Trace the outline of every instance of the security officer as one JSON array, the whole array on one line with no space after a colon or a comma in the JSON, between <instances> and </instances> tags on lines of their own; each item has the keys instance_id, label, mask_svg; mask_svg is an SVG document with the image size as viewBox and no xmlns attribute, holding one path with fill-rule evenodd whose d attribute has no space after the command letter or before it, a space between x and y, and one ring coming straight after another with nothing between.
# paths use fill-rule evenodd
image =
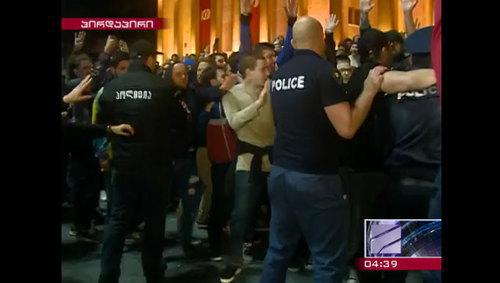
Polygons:
<instances>
[{"instance_id":1,"label":"security officer","mask_svg":"<svg viewBox=\"0 0 500 283\"><path fill-rule=\"evenodd\" d=\"M388 205L388 218L395 219L424 219L428 217L429 202L436 189L434 182L441 164L441 106L436 84L426 88L400 92L385 95L382 102L384 109L381 113L381 122L385 127L384 139L385 151L385 169L389 178ZM432 27L427 27L410 34L405 43L405 49L411 54L412 70L431 68L430 46ZM384 282L404 282L407 272L403 271L386 273ZM433 281L429 278L424 282L440 282L440 273L422 272L424 277L432 277Z\"/></svg>"},{"instance_id":2,"label":"security officer","mask_svg":"<svg viewBox=\"0 0 500 283\"><path fill-rule=\"evenodd\" d=\"M294 252L302 233L310 249L313 260L315 282L342 282L346 265L346 257L349 223L349 204L338 174L341 138L352 138L366 116L374 96L378 92L382 79L383 67L378 67L371 71L364 85L363 91L352 107L342 89L332 76L333 66L323 58L325 50L322 26L316 19L307 16L298 19L293 28L293 37L292 44L295 50L294 57L274 74L271 85L271 97L276 128L276 136L273 153L274 159L268 185L272 211L271 215L270 242L265 260L261 282L266 283L285 282L288 261Z\"/></svg>"},{"instance_id":3,"label":"security officer","mask_svg":"<svg viewBox=\"0 0 500 283\"><path fill-rule=\"evenodd\" d=\"M172 161L171 138L169 134L171 127L184 127L186 117L180 105L174 101L173 94L169 92L168 86L158 77L152 73L155 67L155 55L160 53L156 51L152 44L144 40L139 40L130 47L130 63L128 72L108 83L104 88L100 103L100 111L96 122L100 124L130 123L135 131L134 137L111 137L111 145L113 149L113 161L111 165L111 210L108 224L105 228L101 264L100 283L110 282L117 283L120 275L120 263L126 234L136 222L137 215L141 215L145 218L144 241L142 256L143 271L148 283L161 282L163 273L161 261L162 257L168 187ZM143 211L137 211L140 206Z\"/></svg>"}]
</instances>

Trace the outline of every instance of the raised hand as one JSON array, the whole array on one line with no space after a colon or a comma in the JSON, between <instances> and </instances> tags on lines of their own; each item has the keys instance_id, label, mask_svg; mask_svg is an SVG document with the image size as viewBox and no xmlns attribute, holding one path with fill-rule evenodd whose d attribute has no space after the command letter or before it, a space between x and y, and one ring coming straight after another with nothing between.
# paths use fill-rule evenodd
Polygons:
<instances>
[{"instance_id":1,"label":"raised hand","mask_svg":"<svg viewBox=\"0 0 500 283\"><path fill-rule=\"evenodd\" d=\"M81 31L79 32L74 34L74 50L77 51L81 50L83 47L85 40L86 35L85 31Z\"/></svg>"},{"instance_id":2,"label":"raised hand","mask_svg":"<svg viewBox=\"0 0 500 283\"><path fill-rule=\"evenodd\" d=\"M416 5L418 2L418 0L401 0L401 6L403 10L404 13L411 13L414 9Z\"/></svg>"},{"instance_id":3,"label":"raised hand","mask_svg":"<svg viewBox=\"0 0 500 283\"><path fill-rule=\"evenodd\" d=\"M329 18L326 19L325 26L325 32L329 33L333 33L336 28L338 25L339 24L339 20L336 15L332 14L331 14Z\"/></svg>"},{"instance_id":4,"label":"raised hand","mask_svg":"<svg viewBox=\"0 0 500 283\"><path fill-rule=\"evenodd\" d=\"M104 48L104 52L108 54L112 54L118 47L118 40L115 36L111 35L109 35L107 39L106 44Z\"/></svg>"},{"instance_id":5,"label":"raised hand","mask_svg":"<svg viewBox=\"0 0 500 283\"><path fill-rule=\"evenodd\" d=\"M360 8L360 12L366 14L367 14L374 8L375 4L372 3L372 0L360 0L359 6Z\"/></svg>"},{"instance_id":6,"label":"raised hand","mask_svg":"<svg viewBox=\"0 0 500 283\"><path fill-rule=\"evenodd\" d=\"M297 0L285 0L285 10L289 18L293 18L297 17L297 9L298 5L297 4Z\"/></svg>"}]
</instances>

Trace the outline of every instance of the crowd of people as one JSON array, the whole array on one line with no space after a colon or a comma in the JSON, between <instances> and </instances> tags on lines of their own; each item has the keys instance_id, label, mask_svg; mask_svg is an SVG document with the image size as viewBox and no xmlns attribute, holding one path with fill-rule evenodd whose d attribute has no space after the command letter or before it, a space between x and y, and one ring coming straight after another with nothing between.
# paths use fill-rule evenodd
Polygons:
<instances>
[{"instance_id":1,"label":"crowd of people","mask_svg":"<svg viewBox=\"0 0 500 283\"><path fill-rule=\"evenodd\" d=\"M142 39L130 45L110 34L103 51L95 62L85 52L85 31L75 34L74 50L67 60L62 81L62 114L65 199L71 206L73 219L70 235L84 241L102 243L100 283L119 282L121 257L126 238L140 237L143 241L142 265L147 282L161 282L166 266L162 256L165 240L165 219L168 207L176 207L180 242L187 258L197 258L197 248L192 242L193 224L207 230L210 261L224 261L220 282L232 282L251 259L253 244L261 238L259 231L269 231L269 244L264 262L261 282L285 282L286 272L312 268L315 282L405 282L406 272L355 272L354 259L363 256L363 218L419 219L439 217L440 207L429 206L438 189L435 183L441 165L441 105L431 58L431 27L417 29L411 14L418 0L402 0L406 32L381 31L370 26L368 16L373 6L369 0L360 0L360 35L334 43L334 32L340 20L332 14L322 26L318 20L306 16L297 18L297 0L286 0L287 34L272 41L251 44L250 24L252 0L241 0L240 31L240 49L230 54L220 51L217 39L210 53L208 45L200 54L172 55L162 64L156 61L157 52L153 44ZM98 210L100 196L105 197L108 205L103 215ZM428 273L429 282L440 282L440 276ZM103 237L98 231L104 223Z\"/></svg>"}]
</instances>

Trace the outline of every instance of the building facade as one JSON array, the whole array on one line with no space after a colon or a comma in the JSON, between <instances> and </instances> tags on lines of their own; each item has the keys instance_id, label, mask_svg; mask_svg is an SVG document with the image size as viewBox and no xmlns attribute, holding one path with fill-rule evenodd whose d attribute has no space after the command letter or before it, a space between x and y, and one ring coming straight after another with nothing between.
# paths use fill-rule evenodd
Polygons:
<instances>
[{"instance_id":1,"label":"building facade","mask_svg":"<svg viewBox=\"0 0 500 283\"><path fill-rule=\"evenodd\" d=\"M166 18L166 29L159 30L157 36L157 48L169 56L174 53L181 55L201 52L205 46L209 44L211 52L215 39L219 37L219 50L226 52L238 51L239 45L239 28L240 0L158 0L158 17ZM335 33L335 38L337 42L347 37L351 38L359 32L359 0L298 0L298 16L307 15L315 17L323 24L331 12L341 19ZM260 0L258 6L253 8L251 26L252 42L271 42L279 35L285 36L286 32L287 19L284 9L286 0ZM372 26L384 31L392 29L404 31L403 13L401 7L400 0L374 0L375 6L370 13L370 22ZM420 0L414 11L414 18L420 22L422 27L433 25L434 0ZM159 61L163 62L164 58L160 56Z\"/></svg>"}]
</instances>

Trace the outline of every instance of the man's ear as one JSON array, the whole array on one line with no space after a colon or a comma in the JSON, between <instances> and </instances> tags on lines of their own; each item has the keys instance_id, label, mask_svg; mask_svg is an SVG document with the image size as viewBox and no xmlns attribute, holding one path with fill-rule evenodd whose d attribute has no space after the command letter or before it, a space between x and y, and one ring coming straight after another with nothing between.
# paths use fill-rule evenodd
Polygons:
<instances>
[{"instance_id":1,"label":"man's ear","mask_svg":"<svg viewBox=\"0 0 500 283\"><path fill-rule=\"evenodd\" d=\"M297 49L296 46L296 42L294 38L292 38L291 43L293 48L296 49Z\"/></svg>"}]
</instances>

